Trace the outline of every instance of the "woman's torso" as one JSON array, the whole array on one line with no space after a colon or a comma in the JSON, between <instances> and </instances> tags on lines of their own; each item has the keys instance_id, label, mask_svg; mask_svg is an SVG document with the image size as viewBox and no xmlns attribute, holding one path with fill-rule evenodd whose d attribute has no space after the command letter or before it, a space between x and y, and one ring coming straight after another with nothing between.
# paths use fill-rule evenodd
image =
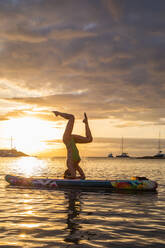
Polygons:
<instances>
[{"instance_id":1,"label":"woman's torso","mask_svg":"<svg viewBox=\"0 0 165 248\"><path fill-rule=\"evenodd\" d=\"M77 148L73 135L70 140L66 145L65 143L67 150L67 160L70 160L68 161L75 163L73 164L78 164L80 161L81 160L78 149Z\"/></svg>"}]
</instances>

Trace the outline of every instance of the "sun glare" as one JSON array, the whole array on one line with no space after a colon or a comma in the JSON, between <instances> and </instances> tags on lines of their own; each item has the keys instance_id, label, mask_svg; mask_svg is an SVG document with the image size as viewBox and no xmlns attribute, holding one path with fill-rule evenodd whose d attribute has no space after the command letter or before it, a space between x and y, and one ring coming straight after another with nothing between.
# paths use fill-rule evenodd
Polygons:
<instances>
[{"instance_id":1,"label":"sun glare","mask_svg":"<svg viewBox=\"0 0 165 248\"><path fill-rule=\"evenodd\" d=\"M47 145L44 141L52 139L61 139L61 133L58 128L55 128L50 122L30 117L25 117L23 118L12 119L7 121L5 127L6 131L6 136L11 137L12 137L13 141L13 147L24 152L29 154L33 154L38 153L47 149Z\"/></svg>"},{"instance_id":2,"label":"sun glare","mask_svg":"<svg viewBox=\"0 0 165 248\"><path fill-rule=\"evenodd\" d=\"M22 157L15 161L14 161L11 167L15 170L16 174L22 175L26 177L37 176L42 176L48 173L47 170L47 165L45 161L43 160L38 159L34 157Z\"/></svg>"}]
</instances>

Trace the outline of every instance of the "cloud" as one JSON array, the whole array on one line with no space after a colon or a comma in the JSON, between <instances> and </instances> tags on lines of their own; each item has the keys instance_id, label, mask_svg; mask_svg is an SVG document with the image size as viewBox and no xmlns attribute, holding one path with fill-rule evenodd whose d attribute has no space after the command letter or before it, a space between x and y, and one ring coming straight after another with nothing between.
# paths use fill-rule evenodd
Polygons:
<instances>
[{"instance_id":1,"label":"cloud","mask_svg":"<svg viewBox=\"0 0 165 248\"><path fill-rule=\"evenodd\" d=\"M11 104L15 109L23 103L28 108L43 108L43 118L46 109L51 110L52 108L75 113L78 117L81 112L88 111L92 118L111 118L123 120L128 126L140 121L148 123L161 123L160 119L165 117L164 111L165 99L165 88L164 84L165 72L164 67L165 61L164 57L165 39L164 27L165 23L164 18L165 3L161 1L156 2L151 0L149 6L146 2L113 0L91 1L79 1L47 0L11 1L0 1L0 40L0 97L6 100L10 109L6 108L6 112L14 111Z\"/></svg>"},{"instance_id":2,"label":"cloud","mask_svg":"<svg viewBox=\"0 0 165 248\"><path fill-rule=\"evenodd\" d=\"M41 33L36 30L32 31L25 28L20 27L19 29L17 26L17 29L13 31L12 28L10 31L10 29L6 31L1 33L1 38L8 41L22 42L33 43L40 43L49 41L51 39L58 40L62 40L77 39L81 38L88 37L96 36L97 34L83 30L65 29L63 30L53 29L45 35L43 32L43 35L41 31Z\"/></svg>"},{"instance_id":3,"label":"cloud","mask_svg":"<svg viewBox=\"0 0 165 248\"><path fill-rule=\"evenodd\" d=\"M4 121L8 120L8 117L2 116L0 116L0 121Z\"/></svg>"},{"instance_id":4,"label":"cloud","mask_svg":"<svg viewBox=\"0 0 165 248\"><path fill-rule=\"evenodd\" d=\"M9 120L12 118L19 118L27 116L26 115L26 113L24 111L20 110L13 110L4 114L1 114L0 117L0 121Z\"/></svg>"},{"instance_id":5,"label":"cloud","mask_svg":"<svg viewBox=\"0 0 165 248\"><path fill-rule=\"evenodd\" d=\"M105 5L105 7L110 13L115 21L119 21L122 15L123 9L122 10L123 5L123 1L119 0L118 1L114 0L102 0L103 5Z\"/></svg>"}]
</instances>

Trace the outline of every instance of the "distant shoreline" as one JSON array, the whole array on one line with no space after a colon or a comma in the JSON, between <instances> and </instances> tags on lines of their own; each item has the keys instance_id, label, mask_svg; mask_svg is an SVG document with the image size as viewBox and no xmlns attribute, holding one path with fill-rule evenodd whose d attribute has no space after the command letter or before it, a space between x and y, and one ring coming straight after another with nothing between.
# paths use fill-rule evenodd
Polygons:
<instances>
[{"instance_id":1,"label":"distant shoreline","mask_svg":"<svg viewBox=\"0 0 165 248\"><path fill-rule=\"evenodd\" d=\"M20 151L18 151L15 149L0 149L0 157L25 157L30 156Z\"/></svg>"}]
</instances>

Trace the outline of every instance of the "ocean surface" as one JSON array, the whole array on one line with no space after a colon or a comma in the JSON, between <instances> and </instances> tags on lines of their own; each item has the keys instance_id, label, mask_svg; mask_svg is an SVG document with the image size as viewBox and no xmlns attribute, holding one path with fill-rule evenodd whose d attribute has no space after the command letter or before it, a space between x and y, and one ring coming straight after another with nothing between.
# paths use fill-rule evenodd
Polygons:
<instances>
[{"instance_id":1,"label":"ocean surface","mask_svg":"<svg viewBox=\"0 0 165 248\"><path fill-rule=\"evenodd\" d=\"M40 159L33 157L24 157L20 158L0 158L0 247L20 247L27 248L36 247L40 248L45 247L87 247L95 248L99 247L126 248L135 248L139 247L148 248L165 248L165 160L147 160L125 159L95 158L83 158L81 164L87 176L87 179L127 179L133 176L144 176L157 181L159 185L157 193L106 193L102 191L98 192L86 192L75 190L55 190L23 189L9 186L3 177L7 174L55 178L62 176L65 168L65 159L61 158L47 159Z\"/></svg>"}]
</instances>

